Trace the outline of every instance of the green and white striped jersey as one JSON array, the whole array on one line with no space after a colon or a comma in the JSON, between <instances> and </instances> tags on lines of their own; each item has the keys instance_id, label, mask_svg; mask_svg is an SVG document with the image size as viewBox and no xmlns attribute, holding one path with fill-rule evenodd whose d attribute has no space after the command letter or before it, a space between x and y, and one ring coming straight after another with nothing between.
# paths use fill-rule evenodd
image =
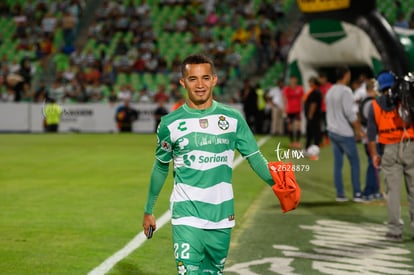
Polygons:
<instances>
[{"instance_id":1,"label":"green and white striped jersey","mask_svg":"<svg viewBox=\"0 0 414 275\"><path fill-rule=\"evenodd\" d=\"M244 118L237 110L213 101L212 106L205 110L198 110L192 109L185 104L177 110L163 117L159 126L157 134L158 142L156 152L156 158L160 161L166 163L173 160L174 166L174 185L170 200L173 225L186 225L206 229L229 228L235 226L232 181L232 169L235 148L239 151L243 157L248 157L259 152L256 141Z\"/></svg>"}]
</instances>

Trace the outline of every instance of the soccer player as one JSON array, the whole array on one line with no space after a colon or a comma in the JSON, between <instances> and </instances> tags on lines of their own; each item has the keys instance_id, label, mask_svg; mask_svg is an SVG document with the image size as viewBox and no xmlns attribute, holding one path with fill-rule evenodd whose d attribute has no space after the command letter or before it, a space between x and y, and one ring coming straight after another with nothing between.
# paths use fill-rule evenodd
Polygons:
<instances>
[{"instance_id":1,"label":"soccer player","mask_svg":"<svg viewBox=\"0 0 414 275\"><path fill-rule=\"evenodd\" d=\"M148 198L144 211L143 224L145 235L149 235L150 226L156 229L156 221L152 211L167 176L170 162L174 162L174 186L170 200L171 206L174 250L178 274L222 274L229 249L231 229L235 224L232 183L232 171L234 152L236 148L248 161L253 170L271 187L274 183L267 166L267 161L259 150L254 137L245 120L239 112L213 100L213 89L217 82L217 77L212 60L202 55L190 55L182 61L182 77L179 82L187 90L188 98L186 103L174 112L162 117L157 133L158 142L156 147L155 160L151 175Z\"/></svg>"},{"instance_id":2,"label":"soccer player","mask_svg":"<svg viewBox=\"0 0 414 275\"><path fill-rule=\"evenodd\" d=\"M298 84L298 79L296 75L291 75L289 79L289 85L284 87L282 91L283 97L284 102L285 112L287 116L288 128L288 132L290 140L290 147L300 149L301 147L300 139L301 135L301 120L302 104L302 100L304 95L304 91L302 86Z\"/></svg>"}]
</instances>

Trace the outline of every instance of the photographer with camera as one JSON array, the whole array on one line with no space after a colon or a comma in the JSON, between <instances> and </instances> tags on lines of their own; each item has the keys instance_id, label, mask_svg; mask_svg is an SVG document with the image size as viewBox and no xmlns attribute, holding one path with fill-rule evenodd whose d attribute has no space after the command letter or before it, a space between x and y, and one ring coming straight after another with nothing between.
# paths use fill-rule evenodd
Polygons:
<instances>
[{"instance_id":1,"label":"photographer with camera","mask_svg":"<svg viewBox=\"0 0 414 275\"><path fill-rule=\"evenodd\" d=\"M407 119L409 117L405 98L412 97L410 89L406 89L405 80L397 77L391 72L385 71L380 73L377 77L379 88L381 95L372 101L368 116L368 126L367 131L369 151L370 151L373 163L376 168L380 167L384 174L384 179L386 190L386 197L388 212L388 232L385 234L387 239L395 241L402 241L403 223L401 216L400 200L402 176L404 176L408 199L412 230L414 235L414 145L414 125ZM377 151L376 140L377 134L381 149L381 153Z\"/></svg>"}]
</instances>

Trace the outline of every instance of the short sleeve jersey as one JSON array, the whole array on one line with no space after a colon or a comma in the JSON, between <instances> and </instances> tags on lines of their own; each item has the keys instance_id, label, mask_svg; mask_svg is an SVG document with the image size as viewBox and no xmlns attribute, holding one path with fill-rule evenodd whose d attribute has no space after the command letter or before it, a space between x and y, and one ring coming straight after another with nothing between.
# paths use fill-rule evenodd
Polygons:
<instances>
[{"instance_id":1,"label":"short sleeve jersey","mask_svg":"<svg viewBox=\"0 0 414 275\"><path fill-rule=\"evenodd\" d=\"M292 88L288 86L284 87L283 91L283 95L285 96L287 100L286 113L291 114L301 113L302 99L304 94L303 87L299 85L294 88Z\"/></svg>"},{"instance_id":2,"label":"short sleeve jersey","mask_svg":"<svg viewBox=\"0 0 414 275\"><path fill-rule=\"evenodd\" d=\"M229 228L235 226L232 181L232 172L234 152L237 149L243 157L248 157L259 152L255 138L242 115L236 110L213 100L212 106L205 110L196 110L191 108L186 104L175 111L163 117L157 132L157 141L156 158L160 161L165 163L173 161L174 165L174 185L170 200L173 225L187 225L199 228L211 229Z\"/></svg>"}]
</instances>

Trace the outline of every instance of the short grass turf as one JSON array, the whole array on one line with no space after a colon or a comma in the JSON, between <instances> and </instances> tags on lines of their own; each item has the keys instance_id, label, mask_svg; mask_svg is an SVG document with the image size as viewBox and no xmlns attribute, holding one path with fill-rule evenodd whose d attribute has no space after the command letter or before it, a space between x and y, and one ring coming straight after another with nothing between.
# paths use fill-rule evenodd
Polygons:
<instances>
[{"instance_id":1,"label":"short grass turf","mask_svg":"<svg viewBox=\"0 0 414 275\"><path fill-rule=\"evenodd\" d=\"M341 203L335 202L335 191L333 181L333 166L332 147L322 148L319 160L313 161L307 159L291 160L296 164L310 165L310 172L296 172L297 180L301 187L302 193L301 202L298 208L290 212L283 214L275 197L271 191L264 189L248 212L241 229L236 232L237 237L233 239L232 245L226 267L243 264L266 258L272 258L268 262L252 264L243 271L249 273L224 272L228 274L332 274L414 274L414 234L411 230L406 191L402 188L401 196L402 218L405 224L402 242L396 243L384 241L384 246L376 252L389 251L389 255L385 257L375 256L368 254L353 252L346 256L337 256L346 249L339 244L336 248L315 246L312 242L316 239L323 240L322 235L316 236L317 232L306 230L300 226L315 226L319 220L327 220L351 223L357 230L367 224L373 224L374 228L385 229L385 223L387 219L386 204L384 200L367 203L357 203L351 202ZM345 262L351 258L358 259L366 263L365 270L356 264L343 265L340 269L323 272L317 271L313 266L316 262L334 266ZM274 245L293 247L302 253L313 255L316 259L308 259L301 257L287 257L283 254L282 249L274 249ZM366 241L367 245L358 247L366 248L368 252L378 246L370 243L370 239L362 237L356 232L349 232L345 232L338 240L362 238L362 244ZM270 271L271 262L278 258L293 259L290 263L291 271L284 269L279 265L279 273ZM346 159L343 171L344 184L348 198L352 198L352 191L349 164ZM362 144L358 145L361 167L361 188L365 186L366 157ZM275 154L274 149L278 140L274 139L261 148L269 160L274 160ZM381 271L376 264L396 268L392 272ZM325 253L338 258L325 261L324 256L317 258ZM385 234L372 232L372 236L381 239ZM322 248L327 250L323 253L317 251ZM391 253L391 249L395 249L395 254ZM382 190L384 186L382 181Z\"/></svg>"},{"instance_id":2,"label":"short grass turf","mask_svg":"<svg viewBox=\"0 0 414 275\"><path fill-rule=\"evenodd\" d=\"M0 135L0 189L0 273L15 274L84 274L122 247L140 230L144 201L147 193L148 177L152 166L155 141L154 135L40 135ZM160 195L160 208L168 208L166 192Z\"/></svg>"},{"instance_id":3,"label":"short grass turf","mask_svg":"<svg viewBox=\"0 0 414 275\"><path fill-rule=\"evenodd\" d=\"M141 230L142 213L147 193L148 181L154 157L155 135L120 134L105 134L21 135L7 134L0 137L0 274L85 274L97 266L127 243ZM322 148L320 160L314 162L302 158L294 163L310 164L310 171L296 173L303 191L301 206L292 213L281 214L277 199L248 166L246 161L234 170L234 182L237 226L233 232L233 240L227 266L261 257L274 256L275 252L270 245L282 242L287 245L301 245L301 249L311 250L310 236L299 229L300 224L312 224L319 219L349 220L355 222L370 222L382 224L386 217L385 204L364 205L351 203L341 204L334 203L335 194L332 179L332 158L331 147ZM116 265L109 274L175 274L170 225L166 225L155 233L153 238ZM171 174L155 207L155 215L159 218L168 208L172 182ZM276 160L275 150L278 142L286 147L287 139L272 138L261 148L268 160ZM410 236L406 196L403 190L402 213L406 223L404 235ZM309 274L309 261L296 261L294 265L296 274ZM349 167L346 162L344 169L344 182L350 197ZM366 160L364 153L360 150L362 182L363 183ZM270 274L265 266L255 268L259 274ZM411 252L410 258L414 249L414 243L406 240L405 245ZM294 243L288 241L295 232Z\"/></svg>"}]
</instances>

